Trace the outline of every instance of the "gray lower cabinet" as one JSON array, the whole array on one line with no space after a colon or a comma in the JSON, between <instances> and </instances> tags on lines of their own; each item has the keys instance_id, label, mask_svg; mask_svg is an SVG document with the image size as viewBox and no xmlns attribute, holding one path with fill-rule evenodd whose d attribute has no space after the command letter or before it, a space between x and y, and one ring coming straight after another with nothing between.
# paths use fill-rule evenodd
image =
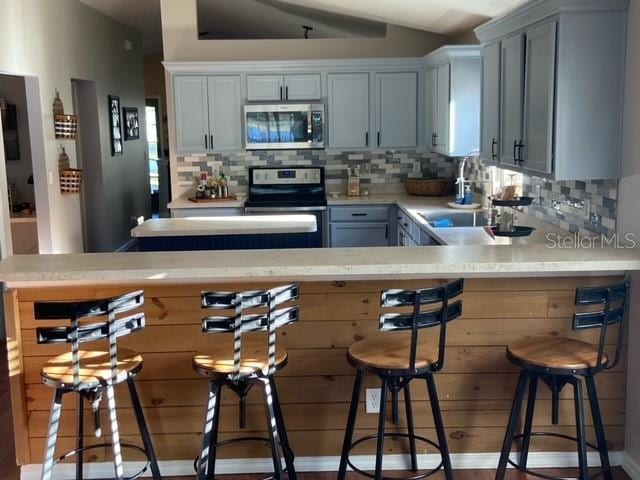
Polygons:
<instances>
[{"instance_id":1,"label":"gray lower cabinet","mask_svg":"<svg viewBox=\"0 0 640 480\"><path fill-rule=\"evenodd\" d=\"M352 206L338 206L329 208L329 247L362 247L389 246L390 242L389 206L379 206L356 205Z\"/></svg>"},{"instance_id":2,"label":"gray lower cabinet","mask_svg":"<svg viewBox=\"0 0 640 480\"><path fill-rule=\"evenodd\" d=\"M331 247L364 247L385 246L389 245L389 223L353 223L332 223L330 228L331 242Z\"/></svg>"}]
</instances>

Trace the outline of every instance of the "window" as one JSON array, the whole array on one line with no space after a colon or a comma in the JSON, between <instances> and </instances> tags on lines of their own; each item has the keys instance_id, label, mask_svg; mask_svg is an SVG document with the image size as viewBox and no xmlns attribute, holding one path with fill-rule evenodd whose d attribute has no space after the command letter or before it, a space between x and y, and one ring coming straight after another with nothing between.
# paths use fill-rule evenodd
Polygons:
<instances>
[{"instance_id":1,"label":"window","mask_svg":"<svg viewBox=\"0 0 640 480\"><path fill-rule=\"evenodd\" d=\"M158 170L158 161L160 158L160 151L158 125L158 114L157 107L153 106L145 106L145 112L146 126L148 149L150 188L152 194L157 193L159 189Z\"/></svg>"}]
</instances>

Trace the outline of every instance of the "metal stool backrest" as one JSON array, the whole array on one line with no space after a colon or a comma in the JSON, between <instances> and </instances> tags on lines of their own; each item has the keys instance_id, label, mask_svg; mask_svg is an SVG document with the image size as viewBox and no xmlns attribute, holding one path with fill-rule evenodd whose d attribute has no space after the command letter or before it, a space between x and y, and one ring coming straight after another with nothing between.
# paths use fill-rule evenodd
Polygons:
<instances>
[{"instance_id":1,"label":"metal stool backrest","mask_svg":"<svg viewBox=\"0 0 640 480\"><path fill-rule=\"evenodd\" d=\"M577 288L575 302L576 306L588 306L601 305L602 309L596 311L575 313L573 317L573 329L578 330L594 328L600 328L600 334L598 346L597 370L614 368L620 360L624 331L624 326L628 310L630 290L630 281L628 275L621 283L602 287L591 287ZM608 361L605 367L602 362L605 354L605 348L609 327L617 325L617 336L615 344L615 353L613 361Z\"/></svg>"},{"instance_id":2,"label":"metal stool backrest","mask_svg":"<svg viewBox=\"0 0 640 480\"><path fill-rule=\"evenodd\" d=\"M120 315L137 309L144 305L144 298L142 290L106 299L75 302L34 302L34 308L35 320L51 320L70 319L70 327L37 327L36 332L38 344L71 343L73 386L75 390L81 387L80 382L81 359L78 352L80 344L104 340L108 340L112 385L116 382L118 368L117 359L117 339L144 328L145 324L145 318L144 313L140 312L125 316ZM107 317L104 321L93 323L81 323L81 320L93 317Z\"/></svg>"},{"instance_id":3,"label":"metal stool backrest","mask_svg":"<svg viewBox=\"0 0 640 480\"><path fill-rule=\"evenodd\" d=\"M203 292L201 296L203 309L235 310L233 316L214 316L202 318L202 332L207 333L233 333L234 339L233 365L232 380L237 381L243 376L241 372L242 350L242 337L244 333L260 331L268 331L268 364L267 371L262 374L271 375L275 372L276 348L276 330L298 320L299 314L299 306L293 306L280 309L276 309L280 304L299 299L299 289L298 285L293 284L262 291L227 292ZM245 310L252 310L266 306L266 311L249 314L245 314Z\"/></svg>"},{"instance_id":4,"label":"metal stool backrest","mask_svg":"<svg viewBox=\"0 0 640 480\"><path fill-rule=\"evenodd\" d=\"M446 326L448 322L462 315L462 300L456 300L453 304L449 301L463 293L463 278L441 286L417 290L386 290L381 293L381 307L399 307L412 306L414 310L410 313L387 313L380 316L380 331L394 331L411 330L410 359L410 369L415 370L418 340L418 333L420 329L440 326L437 363L431 366L431 371L437 371L443 368L444 363L446 336ZM438 308L422 312L422 306L439 304Z\"/></svg>"}]
</instances>

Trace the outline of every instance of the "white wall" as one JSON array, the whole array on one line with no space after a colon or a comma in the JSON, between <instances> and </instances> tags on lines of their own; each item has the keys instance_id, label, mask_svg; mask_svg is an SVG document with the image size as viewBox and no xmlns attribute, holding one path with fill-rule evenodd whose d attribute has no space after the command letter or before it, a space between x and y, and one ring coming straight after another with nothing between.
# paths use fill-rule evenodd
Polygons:
<instances>
[{"instance_id":1,"label":"white wall","mask_svg":"<svg viewBox=\"0 0 640 480\"><path fill-rule=\"evenodd\" d=\"M618 217L618 228L620 233L634 233L640 242L640 214L638 208L640 204L640 92L638 88L640 84L640 0L631 0L630 4L628 30L627 74L626 81L622 179L619 188ZM640 275L636 273L632 280L632 293L628 343L629 347L628 367L625 450L631 463L635 463L635 478L640 478Z\"/></svg>"},{"instance_id":2,"label":"white wall","mask_svg":"<svg viewBox=\"0 0 640 480\"><path fill-rule=\"evenodd\" d=\"M76 0L0 0L0 72L36 76L39 86L40 128L30 131L37 139L38 130L42 131L40 150L42 155L32 146L36 183L43 181L35 187L46 189L47 202L38 200L39 215L49 216L39 227L40 251L44 253L78 252L82 250L82 238L79 195L60 195L57 172L57 165L60 141L54 138L52 106L55 89L59 90L67 112L72 113L71 79L95 80L97 85L103 176L107 191L102 211L94 213L110 224L104 239L103 249L115 248L127 240L131 216L147 215L150 210L148 190L148 166L145 155L144 129L140 140L125 142L123 156L111 157L109 144L107 94L120 95L122 106L138 107L142 121L144 113L144 93L141 40L139 34L104 16ZM65 141L67 150L75 166L75 142ZM127 40L133 43L133 50L124 49ZM48 183L49 174L53 177L53 184ZM40 233L41 227L48 231Z\"/></svg>"}]
</instances>

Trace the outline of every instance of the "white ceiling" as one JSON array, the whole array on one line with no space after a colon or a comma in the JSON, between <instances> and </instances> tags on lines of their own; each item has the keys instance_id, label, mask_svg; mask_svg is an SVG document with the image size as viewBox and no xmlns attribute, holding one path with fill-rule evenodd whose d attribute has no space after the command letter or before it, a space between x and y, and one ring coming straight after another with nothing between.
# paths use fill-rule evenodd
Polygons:
<instances>
[{"instance_id":1,"label":"white ceiling","mask_svg":"<svg viewBox=\"0 0 640 480\"><path fill-rule=\"evenodd\" d=\"M380 34L380 29L387 23L443 34L452 35L465 31L524 2L524 0L300 0L199 0L209 14L201 20L200 31L208 31L211 38L263 38L275 35L280 38L294 38L302 35L302 23L315 27L310 37L374 36ZM80 0L85 4L142 33L146 53L159 52L162 47L160 0Z\"/></svg>"}]
</instances>

